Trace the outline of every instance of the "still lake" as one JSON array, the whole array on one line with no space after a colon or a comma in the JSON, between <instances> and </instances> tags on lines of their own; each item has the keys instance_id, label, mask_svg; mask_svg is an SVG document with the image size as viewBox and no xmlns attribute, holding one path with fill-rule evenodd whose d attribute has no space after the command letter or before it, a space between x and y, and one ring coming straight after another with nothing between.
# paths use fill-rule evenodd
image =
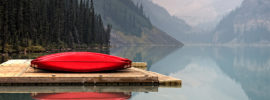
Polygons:
<instances>
[{"instance_id":1,"label":"still lake","mask_svg":"<svg viewBox=\"0 0 270 100\"><path fill-rule=\"evenodd\" d=\"M148 70L171 76L181 79L183 82L181 88L158 88L158 92L136 92L130 93L130 100L201 100L270 100L270 94L270 47L228 47L194 46L185 46L180 48L176 47L167 47L127 47L111 48L107 53L128 58L134 61L147 61L149 66L147 69ZM12 94L2 93L0 96L0 100L33 100L34 98L29 94ZM30 55L16 56L9 57L8 59L23 58L32 58L45 54L28 54Z\"/></svg>"}]
</instances>

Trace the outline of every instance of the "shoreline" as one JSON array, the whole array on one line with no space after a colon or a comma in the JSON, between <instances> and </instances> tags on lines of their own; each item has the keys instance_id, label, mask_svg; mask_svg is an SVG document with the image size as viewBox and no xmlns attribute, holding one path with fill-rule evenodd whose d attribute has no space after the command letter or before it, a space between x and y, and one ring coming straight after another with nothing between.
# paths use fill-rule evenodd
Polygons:
<instances>
[{"instance_id":1,"label":"shoreline","mask_svg":"<svg viewBox=\"0 0 270 100\"><path fill-rule=\"evenodd\" d=\"M221 44L207 43L186 43L185 46L202 46L217 47L270 47L270 44L262 44L258 43L252 44L236 43L227 43Z\"/></svg>"},{"instance_id":2,"label":"shoreline","mask_svg":"<svg viewBox=\"0 0 270 100\"><path fill-rule=\"evenodd\" d=\"M185 44L180 45L174 44L130 44L126 45L124 44L120 44L122 45L117 45L101 46L87 47L71 48L58 48L60 49L54 48L53 49L43 48L46 50L38 51L31 52L31 50L23 51L18 51L10 52L0 53L1 55L10 54L21 54L36 53L47 53L60 52L64 52L76 50L104 50L112 48L125 47L133 47L135 46L140 47L151 46L164 47L162 46L167 47L183 47L184 45Z\"/></svg>"},{"instance_id":3,"label":"shoreline","mask_svg":"<svg viewBox=\"0 0 270 100\"><path fill-rule=\"evenodd\" d=\"M5 56L7 54L21 54L36 53L47 53L60 52L64 52L76 50L104 50L110 48L110 46L94 46L96 47L91 47L83 48L85 47L75 48L58 48L60 49L52 48L54 49L43 48L46 50L34 51L29 50L19 51L5 52L6 53L1 52L0 54L3 56Z\"/></svg>"}]
</instances>

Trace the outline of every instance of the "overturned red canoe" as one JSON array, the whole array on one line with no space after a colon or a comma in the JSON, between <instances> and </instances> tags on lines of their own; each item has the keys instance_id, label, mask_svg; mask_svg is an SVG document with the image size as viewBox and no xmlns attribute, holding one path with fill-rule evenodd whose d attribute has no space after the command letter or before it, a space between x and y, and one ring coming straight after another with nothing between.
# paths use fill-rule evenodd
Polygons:
<instances>
[{"instance_id":1,"label":"overturned red canoe","mask_svg":"<svg viewBox=\"0 0 270 100\"><path fill-rule=\"evenodd\" d=\"M128 100L131 96L131 94L129 93L106 93L90 92L73 92L69 93L39 93L34 95L36 96L31 96L34 98L32 99L41 100Z\"/></svg>"},{"instance_id":2,"label":"overturned red canoe","mask_svg":"<svg viewBox=\"0 0 270 100\"><path fill-rule=\"evenodd\" d=\"M46 70L57 71L76 72L95 72L100 71L117 70L131 67L131 60L124 58L119 57L105 54L89 52L65 52L63 53L59 53L42 56L35 59L31 61L31 66L37 68Z\"/></svg>"}]
</instances>

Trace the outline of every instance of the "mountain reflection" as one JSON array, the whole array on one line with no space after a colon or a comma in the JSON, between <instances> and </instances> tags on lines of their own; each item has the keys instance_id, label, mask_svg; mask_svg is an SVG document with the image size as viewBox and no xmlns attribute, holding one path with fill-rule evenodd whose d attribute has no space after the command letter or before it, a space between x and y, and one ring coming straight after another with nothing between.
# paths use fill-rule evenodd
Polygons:
<instances>
[{"instance_id":1,"label":"mountain reflection","mask_svg":"<svg viewBox=\"0 0 270 100\"><path fill-rule=\"evenodd\" d=\"M216 57L217 62L222 70L233 79L234 79L238 82L241 83L242 87L245 91L251 100L268 100L270 92L270 88L269 84L270 80L269 75L270 77L270 51L269 53L270 48L268 47L248 47L244 48L239 48L228 49L221 48L216 50L219 55L220 56Z\"/></svg>"},{"instance_id":2,"label":"mountain reflection","mask_svg":"<svg viewBox=\"0 0 270 100\"><path fill-rule=\"evenodd\" d=\"M182 79L183 83L182 88L176 89L159 88L157 92L151 92L147 93L139 92L132 93L133 95L129 98L132 100L146 100L150 99L161 100L173 100L177 99L186 100L199 100L197 99L207 100L268 100L270 92L270 88L269 84L270 80L270 47L210 47L190 46L186 46L182 48L172 47L128 47L110 48L110 54L125 57L133 60L134 61L147 61L151 66L148 70L171 76ZM20 96L23 98L27 98L27 96L19 94L14 94L16 96L12 96L13 94L0 94L0 99L11 98L15 98ZM119 93L127 97L129 93ZM24 58L23 54L21 57Z\"/></svg>"},{"instance_id":3,"label":"mountain reflection","mask_svg":"<svg viewBox=\"0 0 270 100\"><path fill-rule=\"evenodd\" d=\"M123 47L111 48L110 50L110 54L123 57L128 58L135 62L147 62L148 64L148 70L151 66L151 65L166 57L168 55L172 53L180 47L166 46L132 46L128 47Z\"/></svg>"},{"instance_id":4,"label":"mountain reflection","mask_svg":"<svg viewBox=\"0 0 270 100\"><path fill-rule=\"evenodd\" d=\"M165 58L154 64L151 66L150 70L182 79L183 84L181 89L159 89L158 95L156 99L160 100L165 99L174 99L171 97L186 98L182 100L194 100L201 99L214 100L218 99L245 100L249 99L252 100L268 100L270 92L270 88L269 84L270 80L269 75L270 77L270 47L214 47L186 46L176 51ZM145 94L141 94L133 98L147 98ZM146 95L152 97L154 94Z\"/></svg>"},{"instance_id":5,"label":"mountain reflection","mask_svg":"<svg viewBox=\"0 0 270 100\"><path fill-rule=\"evenodd\" d=\"M1 55L0 58L1 59L0 63L2 63L10 59L34 59L40 56L51 54L61 52L95 52L99 53L110 54L110 52L109 48L91 48L87 49L72 49L63 51L59 50L50 51L38 53L25 53L27 54L19 53L13 53L7 54L9 53Z\"/></svg>"}]
</instances>

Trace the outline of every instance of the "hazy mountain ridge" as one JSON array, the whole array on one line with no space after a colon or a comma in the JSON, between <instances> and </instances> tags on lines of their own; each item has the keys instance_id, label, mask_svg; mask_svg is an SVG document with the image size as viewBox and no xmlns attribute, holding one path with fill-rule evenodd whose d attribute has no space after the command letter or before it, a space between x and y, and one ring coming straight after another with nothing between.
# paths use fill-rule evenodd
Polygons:
<instances>
[{"instance_id":1,"label":"hazy mountain ridge","mask_svg":"<svg viewBox=\"0 0 270 100\"><path fill-rule=\"evenodd\" d=\"M137 5L143 5L143 9L145 13L145 15L149 17L153 25L157 26L160 29L164 31L170 35L171 36L184 43L184 44L201 43L209 43L211 42L213 33L212 33L207 30L199 29L201 28L192 27L189 25L182 19L175 16L171 16L167 10L161 6L155 3L151 0L133 0L133 2Z\"/></svg>"},{"instance_id":2,"label":"hazy mountain ridge","mask_svg":"<svg viewBox=\"0 0 270 100\"><path fill-rule=\"evenodd\" d=\"M142 33L141 32L142 36L140 37L129 35L124 35L126 34L120 31L113 31L111 34L111 44L113 44L115 46L128 46L126 45L133 46L147 45L158 46L174 46L179 45L177 46L182 46L183 44L165 33L158 29L154 27L152 28L154 29L144 29Z\"/></svg>"},{"instance_id":3,"label":"hazy mountain ridge","mask_svg":"<svg viewBox=\"0 0 270 100\"><path fill-rule=\"evenodd\" d=\"M135 5L131 0L94 0L97 13L101 14L103 20L105 24L112 24L113 31L111 34L111 40L110 40L112 45L147 45L151 44L160 45L166 44L175 45L182 45L182 43L173 38L166 33L160 30L153 25L151 23L148 17L146 17L144 11L140 7Z\"/></svg>"},{"instance_id":4,"label":"hazy mountain ridge","mask_svg":"<svg viewBox=\"0 0 270 100\"><path fill-rule=\"evenodd\" d=\"M149 17L151 21L151 23L157 27L158 28L164 31L176 39L181 41L185 39L184 35L191 30L191 27L183 20L169 14L167 10L160 6L154 3L150 0L132 0L136 5L140 5L142 4L145 15Z\"/></svg>"},{"instance_id":5,"label":"hazy mountain ridge","mask_svg":"<svg viewBox=\"0 0 270 100\"><path fill-rule=\"evenodd\" d=\"M270 1L266 0L244 0L241 6L235 10L231 12L228 16L224 17L222 21L217 26L214 32L213 42L218 43L238 43L247 44L266 43L270 43L270 11L269 13L270 7Z\"/></svg>"}]
</instances>

